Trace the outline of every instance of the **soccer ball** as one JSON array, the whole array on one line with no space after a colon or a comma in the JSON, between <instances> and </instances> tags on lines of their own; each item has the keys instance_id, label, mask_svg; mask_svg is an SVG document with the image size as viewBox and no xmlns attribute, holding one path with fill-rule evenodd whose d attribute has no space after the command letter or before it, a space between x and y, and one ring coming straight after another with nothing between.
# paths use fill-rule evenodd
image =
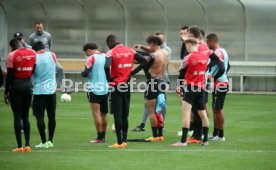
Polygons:
<instances>
[{"instance_id":1,"label":"soccer ball","mask_svg":"<svg viewBox=\"0 0 276 170\"><path fill-rule=\"evenodd\" d=\"M61 102L70 102L71 100L71 96L69 94L65 93L63 93L60 98Z\"/></svg>"}]
</instances>

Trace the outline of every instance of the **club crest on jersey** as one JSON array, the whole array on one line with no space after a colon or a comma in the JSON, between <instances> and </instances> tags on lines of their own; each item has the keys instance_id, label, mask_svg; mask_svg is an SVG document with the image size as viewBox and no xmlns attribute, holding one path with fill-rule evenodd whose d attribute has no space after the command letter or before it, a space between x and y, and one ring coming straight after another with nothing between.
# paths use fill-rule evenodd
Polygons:
<instances>
[{"instance_id":1,"label":"club crest on jersey","mask_svg":"<svg viewBox=\"0 0 276 170\"><path fill-rule=\"evenodd\" d=\"M21 62L22 61L22 57L20 56L16 58L17 63L18 62Z\"/></svg>"},{"instance_id":2,"label":"club crest on jersey","mask_svg":"<svg viewBox=\"0 0 276 170\"><path fill-rule=\"evenodd\" d=\"M198 64L197 60L193 60L192 63L193 65L197 65Z\"/></svg>"},{"instance_id":3,"label":"club crest on jersey","mask_svg":"<svg viewBox=\"0 0 276 170\"><path fill-rule=\"evenodd\" d=\"M120 58L120 55L118 54L115 55L116 58Z\"/></svg>"}]
</instances>

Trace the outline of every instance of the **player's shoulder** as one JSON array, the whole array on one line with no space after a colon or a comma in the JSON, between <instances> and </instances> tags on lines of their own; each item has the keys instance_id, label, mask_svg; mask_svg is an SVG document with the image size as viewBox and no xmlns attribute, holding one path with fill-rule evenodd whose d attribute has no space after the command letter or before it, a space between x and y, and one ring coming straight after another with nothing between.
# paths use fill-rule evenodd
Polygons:
<instances>
[{"instance_id":1,"label":"player's shoulder","mask_svg":"<svg viewBox=\"0 0 276 170\"><path fill-rule=\"evenodd\" d=\"M29 35L29 39L34 39L36 35L36 33L34 31L33 33Z\"/></svg>"},{"instance_id":2,"label":"player's shoulder","mask_svg":"<svg viewBox=\"0 0 276 170\"><path fill-rule=\"evenodd\" d=\"M8 58L13 58L15 54L18 50L19 49L15 50L11 52L8 54Z\"/></svg>"},{"instance_id":3,"label":"player's shoulder","mask_svg":"<svg viewBox=\"0 0 276 170\"><path fill-rule=\"evenodd\" d=\"M32 50L34 49L26 48L22 48L22 50L26 51L33 54L36 54L36 51Z\"/></svg>"},{"instance_id":4,"label":"player's shoulder","mask_svg":"<svg viewBox=\"0 0 276 170\"><path fill-rule=\"evenodd\" d=\"M45 31L44 30L43 34L48 37L51 38L51 34L49 32Z\"/></svg>"},{"instance_id":5,"label":"player's shoulder","mask_svg":"<svg viewBox=\"0 0 276 170\"><path fill-rule=\"evenodd\" d=\"M113 51L113 49L110 49L110 50L106 52L106 56L108 57L112 57Z\"/></svg>"}]
</instances>

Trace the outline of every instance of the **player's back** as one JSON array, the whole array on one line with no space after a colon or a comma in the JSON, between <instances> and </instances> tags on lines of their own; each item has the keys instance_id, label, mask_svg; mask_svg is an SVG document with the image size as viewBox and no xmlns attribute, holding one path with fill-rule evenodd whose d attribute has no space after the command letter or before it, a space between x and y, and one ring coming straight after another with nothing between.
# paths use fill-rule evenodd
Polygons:
<instances>
[{"instance_id":1,"label":"player's back","mask_svg":"<svg viewBox=\"0 0 276 170\"><path fill-rule=\"evenodd\" d=\"M188 62L189 62L187 70L185 76L186 80L186 84L189 84L197 86L203 88L205 83L205 76L207 68L208 58L209 56L201 52L192 52L187 56L188 58Z\"/></svg>"},{"instance_id":2,"label":"player's back","mask_svg":"<svg viewBox=\"0 0 276 170\"><path fill-rule=\"evenodd\" d=\"M168 63L168 59L169 55L168 51L165 49L161 49L157 51L153 54L154 56L154 61L149 71L151 75L151 77L163 77L165 72L166 67Z\"/></svg>"},{"instance_id":3,"label":"player's back","mask_svg":"<svg viewBox=\"0 0 276 170\"><path fill-rule=\"evenodd\" d=\"M130 73L131 73L134 61L134 57L136 52L130 48L125 46L121 44L119 44L114 47L114 48L107 52L107 56L112 58L111 71L111 75L110 75L114 80L112 81L116 84L115 85L119 83L123 83L129 80Z\"/></svg>"},{"instance_id":4,"label":"player's back","mask_svg":"<svg viewBox=\"0 0 276 170\"><path fill-rule=\"evenodd\" d=\"M32 72L36 61L36 55L35 51L32 50L27 48L21 48L15 51L14 52L12 58L11 56L12 60L14 73L14 77L17 78L26 78L31 77Z\"/></svg>"},{"instance_id":5,"label":"player's back","mask_svg":"<svg viewBox=\"0 0 276 170\"><path fill-rule=\"evenodd\" d=\"M55 92L56 88L56 78L55 74L56 70L56 58L55 54L49 51L42 50L44 51L39 51L36 56L37 56L36 67L35 71L33 75L34 81L34 94L52 94Z\"/></svg>"}]
</instances>

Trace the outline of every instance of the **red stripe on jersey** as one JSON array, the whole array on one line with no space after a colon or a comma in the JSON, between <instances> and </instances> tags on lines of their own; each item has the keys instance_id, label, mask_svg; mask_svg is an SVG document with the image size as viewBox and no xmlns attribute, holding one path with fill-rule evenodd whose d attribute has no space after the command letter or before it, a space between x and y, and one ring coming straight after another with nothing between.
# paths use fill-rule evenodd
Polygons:
<instances>
[{"instance_id":1,"label":"red stripe on jersey","mask_svg":"<svg viewBox=\"0 0 276 170\"><path fill-rule=\"evenodd\" d=\"M90 55L92 56L89 56L86 63L86 67L89 69L92 67L95 61L95 59L94 55Z\"/></svg>"},{"instance_id":2,"label":"red stripe on jersey","mask_svg":"<svg viewBox=\"0 0 276 170\"><path fill-rule=\"evenodd\" d=\"M121 44L119 44L114 47L114 48L107 52L107 56L110 57L112 57L111 69L111 73L110 77L114 79L112 84L115 85L126 82L129 78L130 74L131 73L134 61L134 57L136 53L134 50Z\"/></svg>"},{"instance_id":3,"label":"red stripe on jersey","mask_svg":"<svg viewBox=\"0 0 276 170\"><path fill-rule=\"evenodd\" d=\"M215 53L219 58L220 60L224 62L224 55L221 49L219 48L218 47L215 51Z\"/></svg>"}]
</instances>

